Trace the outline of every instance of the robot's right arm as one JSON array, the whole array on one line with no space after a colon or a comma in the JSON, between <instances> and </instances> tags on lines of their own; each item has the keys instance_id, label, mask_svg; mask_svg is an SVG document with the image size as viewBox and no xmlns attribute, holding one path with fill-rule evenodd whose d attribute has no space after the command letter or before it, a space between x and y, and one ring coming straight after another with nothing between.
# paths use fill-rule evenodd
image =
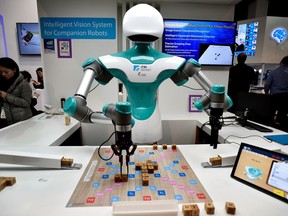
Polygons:
<instances>
[{"instance_id":1,"label":"robot's right arm","mask_svg":"<svg viewBox=\"0 0 288 216\"><path fill-rule=\"evenodd\" d=\"M100 112L93 112L87 105L86 99L93 81L95 79L102 84L108 83L113 77L104 68L99 62L92 58L90 58L81 66L84 68L84 72L83 77L77 90L73 97L69 97L65 102L64 107L64 112L76 119L82 122L89 123L95 123L100 121L98 120L107 120L108 118Z\"/></svg>"},{"instance_id":2,"label":"robot's right arm","mask_svg":"<svg viewBox=\"0 0 288 216\"><path fill-rule=\"evenodd\" d=\"M191 58L184 64L180 70L171 77L172 81L178 85L182 85L187 82L190 77L194 78L197 82L203 89L206 93L198 100L194 103L195 107L199 110L204 110L210 117L211 108L220 108L225 111L232 106L232 101L229 96L225 94L225 90L224 86L220 85L213 85L207 77L203 73L201 70L201 65L195 60Z\"/></svg>"}]
</instances>

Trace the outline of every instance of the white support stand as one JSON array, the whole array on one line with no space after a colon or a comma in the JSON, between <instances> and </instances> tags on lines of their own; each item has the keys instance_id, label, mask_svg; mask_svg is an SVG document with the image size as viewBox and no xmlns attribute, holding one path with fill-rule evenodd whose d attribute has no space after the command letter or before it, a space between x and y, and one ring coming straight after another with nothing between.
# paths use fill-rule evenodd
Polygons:
<instances>
[{"instance_id":1,"label":"white support stand","mask_svg":"<svg viewBox=\"0 0 288 216\"><path fill-rule=\"evenodd\" d=\"M113 205L113 216L146 216L144 215L151 216L176 216L178 215L179 209L177 200L156 200L154 201L131 201L127 202L123 201L119 202L114 202Z\"/></svg>"},{"instance_id":2,"label":"white support stand","mask_svg":"<svg viewBox=\"0 0 288 216\"><path fill-rule=\"evenodd\" d=\"M4 150L0 150L0 163L10 164L17 165L22 165L26 166L42 168L61 169L79 169L83 166L81 164L77 164L75 163L70 166L64 163L68 161L63 156L57 155L44 154L40 153L22 152Z\"/></svg>"}]
</instances>

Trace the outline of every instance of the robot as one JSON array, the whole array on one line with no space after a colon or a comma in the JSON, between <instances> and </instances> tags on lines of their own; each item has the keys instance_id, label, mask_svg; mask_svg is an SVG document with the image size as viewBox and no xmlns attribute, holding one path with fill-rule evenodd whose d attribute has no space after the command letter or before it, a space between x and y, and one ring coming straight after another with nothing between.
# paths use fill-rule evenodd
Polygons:
<instances>
[{"instance_id":1,"label":"robot","mask_svg":"<svg viewBox=\"0 0 288 216\"><path fill-rule=\"evenodd\" d=\"M91 123L96 123L106 118L111 119L121 135L116 137L116 145L120 149L114 148L114 153L120 157L119 160L122 167L122 150L126 150L126 166L129 158L135 151L137 144L148 144L157 143L162 137L162 129L160 113L157 98L157 90L161 83L169 78L178 86L182 86L192 77L197 81L206 92L199 101L194 103L197 109L206 111L213 123L213 130L217 133L213 136L218 136L218 131L220 126L218 120L222 113L232 105L232 101L224 91L224 86L218 85L213 85L201 71L201 65L193 59L187 60L183 58L163 53L156 50L152 47L152 43L161 38L164 28L163 16L153 7L147 4L138 4L127 11L123 19L123 32L125 37L132 41L133 45L129 50L109 55L101 56L98 59L90 58L83 64L84 74L81 82L74 96L67 99L64 105L64 112L82 122ZM120 80L124 85L128 94L126 102L104 106L102 113L94 112L86 106L86 98L92 83L94 79L101 84L105 85L114 77ZM121 107L131 107L131 116L126 115L128 121L115 121L115 114L113 119L107 112L107 107L113 107L115 113L127 113L121 111ZM122 136L127 133L130 135L132 126L131 119L135 121L132 132L132 136Z\"/></svg>"}]
</instances>

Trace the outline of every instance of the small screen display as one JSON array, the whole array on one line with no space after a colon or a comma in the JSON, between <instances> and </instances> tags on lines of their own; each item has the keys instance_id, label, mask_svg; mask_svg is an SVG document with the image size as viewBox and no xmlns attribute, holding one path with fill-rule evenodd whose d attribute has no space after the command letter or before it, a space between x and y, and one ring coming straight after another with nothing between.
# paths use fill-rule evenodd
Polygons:
<instances>
[{"instance_id":1,"label":"small screen display","mask_svg":"<svg viewBox=\"0 0 288 216\"><path fill-rule=\"evenodd\" d=\"M288 155L276 152L255 146L245 143L241 143L233 169L231 175L231 177L239 181L263 192L276 198L288 203Z\"/></svg>"}]
</instances>

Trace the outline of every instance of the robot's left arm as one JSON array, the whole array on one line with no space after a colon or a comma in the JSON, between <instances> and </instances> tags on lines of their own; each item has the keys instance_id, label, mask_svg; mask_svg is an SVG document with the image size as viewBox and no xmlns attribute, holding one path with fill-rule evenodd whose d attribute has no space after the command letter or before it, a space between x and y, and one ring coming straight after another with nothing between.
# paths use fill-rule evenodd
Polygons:
<instances>
[{"instance_id":1,"label":"robot's left arm","mask_svg":"<svg viewBox=\"0 0 288 216\"><path fill-rule=\"evenodd\" d=\"M225 87L221 85L213 85L207 77L203 73L201 70L201 65L197 61L193 59L189 59L171 78L173 82L180 86L187 82L190 77L194 78L200 86L204 89L206 93L201 97L201 99L194 102L195 107L199 110L204 110L210 116L210 108L219 108L225 111L231 107L233 103L231 99L225 92Z\"/></svg>"},{"instance_id":2,"label":"robot's left arm","mask_svg":"<svg viewBox=\"0 0 288 216\"><path fill-rule=\"evenodd\" d=\"M82 122L89 123L96 123L103 120L107 120L107 117L100 112L93 112L87 105L86 99L90 88L94 79L98 81L99 83L104 84L108 83L113 77L108 73L105 70L101 64L93 58L89 58L88 60L84 62L82 66L84 70L83 76L79 86L76 92L73 97L69 97L65 102L64 107L64 111L69 115L78 120Z\"/></svg>"}]
</instances>

